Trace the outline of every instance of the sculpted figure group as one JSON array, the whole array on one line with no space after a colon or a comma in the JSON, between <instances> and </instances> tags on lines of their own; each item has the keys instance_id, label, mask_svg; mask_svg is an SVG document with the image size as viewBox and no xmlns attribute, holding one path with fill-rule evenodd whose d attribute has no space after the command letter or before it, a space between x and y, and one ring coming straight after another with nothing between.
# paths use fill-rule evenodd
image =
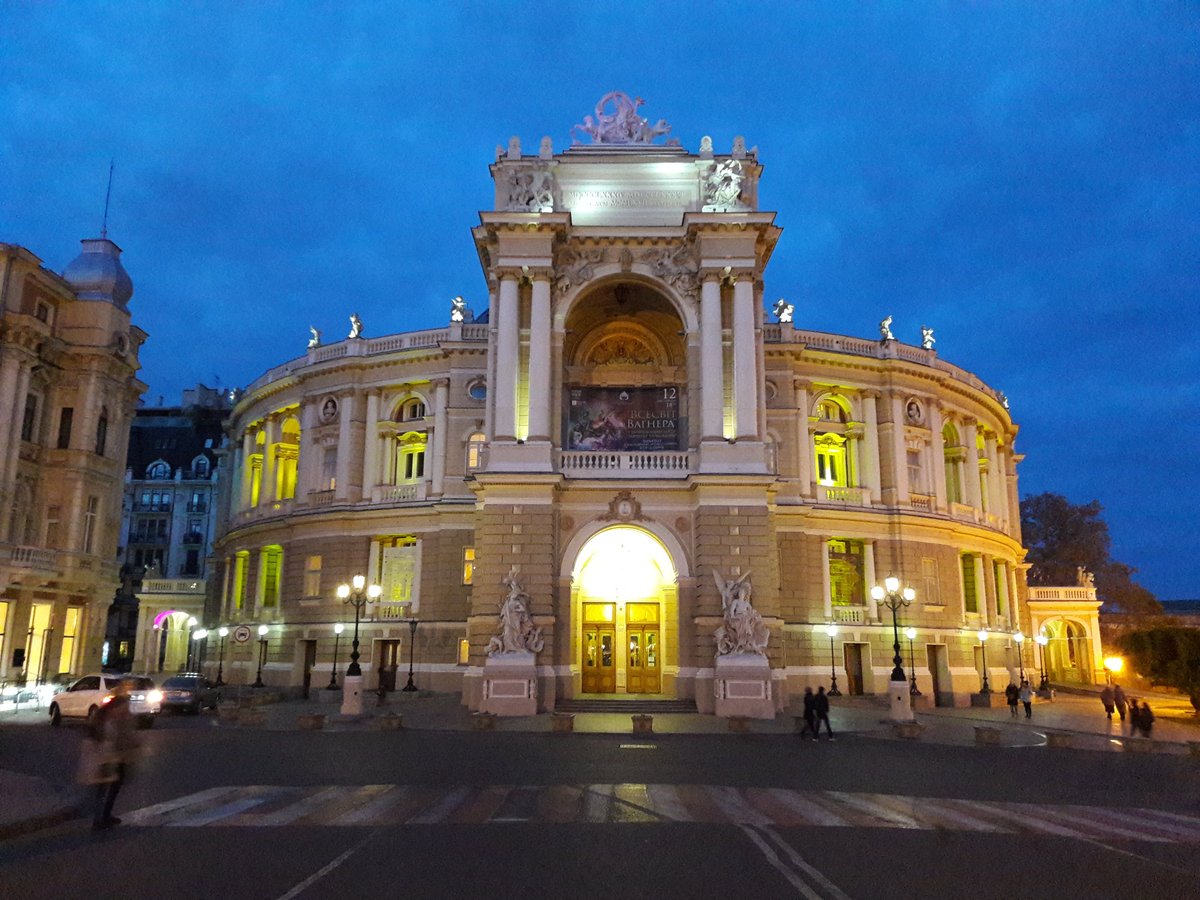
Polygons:
<instances>
[{"instance_id":1,"label":"sculpted figure group","mask_svg":"<svg viewBox=\"0 0 1200 900\"><path fill-rule=\"evenodd\" d=\"M638 108L645 102L640 98L630 99L624 92L614 91L604 95L596 105L594 117L585 115L583 123L572 127L572 141L579 144L576 132L581 132L590 136L594 144L650 144L658 137L669 133L671 126L663 119L652 125L638 114ZM610 103L615 108L612 113L605 112Z\"/></svg>"},{"instance_id":2,"label":"sculpted figure group","mask_svg":"<svg viewBox=\"0 0 1200 900\"><path fill-rule=\"evenodd\" d=\"M543 649L544 639L540 628L535 626L528 609L533 599L524 589L517 577L515 568L510 570L502 582L508 590L507 597L500 603L500 632L490 639L487 649L487 655L529 652L536 653Z\"/></svg>"},{"instance_id":3,"label":"sculpted figure group","mask_svg":"<svg viewBox=\"0 0 1200 900\"><path fill-rule=\"evenodd\" d=\"M764 655L769 638L769 630L762 617L751 605L750 572L745 573L727 584L720 573L714 569L713 576L722 597L722 608L725 622L718 627L714 635L717 646L717 655L740 654Z\"/></svg>"}]
</instances>

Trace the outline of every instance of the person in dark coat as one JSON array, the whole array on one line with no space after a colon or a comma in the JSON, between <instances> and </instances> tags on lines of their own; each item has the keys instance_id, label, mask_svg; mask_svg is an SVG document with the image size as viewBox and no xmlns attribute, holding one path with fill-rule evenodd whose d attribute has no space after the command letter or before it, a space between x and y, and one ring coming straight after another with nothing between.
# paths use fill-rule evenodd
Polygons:
<instances>
[{"instance_id":1,"label":"person in dark coat","mask_svg":"<svg viewBox=\"0 0 1200 900\"><path fill-rule=\"evenodd\" d=\"M814 706L815 698L811 687L806 686L804 691L803 702L803 714L804 724L800 732L800 738L803 739L805 735L811 732L814 740L817 740L816 719L816 715Z\"/></svg>"},{"instance_id":2,"label":"person in dark coat","mask_svg":"<svg viewBox=\"0 0 1200 900\"><path fill-rule=\"evenodd\" d=\"M1137 727L1145 738L1150 739L1155 717L1148 703L1142 703L1139 708L1140 717L1140 721Z\"/></svg>"},{"instance_id":3,"label":"person in dark coat","mask_svg":"<svg viewBox=\"0 0 1200 900\"><path fill-rule=\"evenodd\" d=\"M1025 716L1028 720L1032 718L1032 708L1033 690L1028 680L1024 680L1020 687L1018 696L1024 707Z\"/></svg>"},{"instance_id":4,"label":"person in dark coat","mask_svg":"<svg viewBox=\"0 0 1200 900\"><path fill-rule=\"evenodd\" d=\"M828 715L830 708L830 704L823 685L818 687L818 691L814 699L813 704L816 720L813 739L815 741L818 739L819 729L822 722L824 723L827 730L830 742L834 739Z\"/></svg>"},{"instance_id":5,"label":"person in dark coat","mask_svg":"<svg viewBox=\"0 0 1200 900\"><path fill-rule=\"evenodd\" d=\"M114 803L127 775L129 766L136 752L137 740L134 734L134 720L130 710L130 683L122 681L106 701L98 708L89 725L89 733L84 742L84 772L81 780L95 785L92 829L101 830L120 824L121 820L112 814Z\"/></svg>"},{"instance_id":6,"label":"person in dark coat","mask_svg":"<svg viewBox=\"0 0 1200 900\"><path fill-rule=\"evenodd\" d=\"M1011 681L1005 689L1005 697L1010 710L1010 713L1013 718L1018 718L1019 689L1015 683Z\"/></svg>"},{"instance_id":7,"label":"person in dark coat","mask_svg":"<svg viewBox=\"0 0 1200 900\"><path fill-rule=\"evenodd\" d=\"M1106 713L1107 718L1111 721L1115 708L1115 695L1111 684L1106 684L1100 693L1100 697Z\"/></svg>"},{"instance_id":8,"label":"person in dark coat","mask_svg":"<svg viewBox=\"0 0 1200 900\"><path fill-rule=\"evenodd\" d=\"M1119 716L1121 723L1125 722L1127 710L1127 702L1125 693L1119 684L1115 684L1113 694L1115 708Z\"/></svg>"}]
</instances>

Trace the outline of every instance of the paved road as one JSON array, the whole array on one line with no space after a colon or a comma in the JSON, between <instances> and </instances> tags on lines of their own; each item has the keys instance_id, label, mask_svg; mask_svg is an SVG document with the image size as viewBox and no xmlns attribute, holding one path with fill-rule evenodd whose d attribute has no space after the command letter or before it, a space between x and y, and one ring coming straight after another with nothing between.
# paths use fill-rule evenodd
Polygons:
<instances>
[{"instance_id":1,"label":"paved road","mask_svg":"<svg viewBox=\"0 0 1200 900\"><path fill-rule=\"evenodd\" d=\"M126 824L98 835L77 822L0 846L0 897L330 898L357 895L421 897L704 897L718 895L769 897L1090 897L1200 896L1200 767L1188 757L915 744L850 735L815 744L781 734L624 736L449 732L257 732L223 729L206 718L166 720L147 735L146 755L117 805ZM0 767L61 779L72 770L80 729L0 728Z\"/></svg>"}]
</instances>

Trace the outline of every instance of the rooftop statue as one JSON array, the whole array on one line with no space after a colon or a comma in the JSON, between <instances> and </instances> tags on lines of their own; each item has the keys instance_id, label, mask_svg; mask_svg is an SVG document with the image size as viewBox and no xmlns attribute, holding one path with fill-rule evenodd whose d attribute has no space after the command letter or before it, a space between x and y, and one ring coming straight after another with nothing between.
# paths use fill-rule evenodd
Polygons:
<instances>
[{"instance_id":1,"label":"rooftop statue","mask_svg":"<svg viewBox=\"0 0 1200 900\"><path fill-rule=\"evenodd\" d=\"M921 345L923 349L930 350L934 349L933 345L936 341L933 328L922 324L921 329Z\"/></svg>"},{"instance_id":2,"label":"rooftop statue","mask_svg":"<svg viewBox=\"0 0 1200 900\"><path fill-rule=\"evenodd\" d=\"M792 323L794 314L794 305L788 302L783 298L779 298L775 303L773 307L773 311L780 323Z\"/></svg>"},{"instance_id":3,"label":"rooftop statue","mask_svg":"<svg viewBox=\"0 0 1200 900\"><path fill-rule=\"evenodd\" d=\"M502 581L508 590L507 596L500 604L500 631L488 641L487 656L515 653L537 653L543 649L544 641L540 628L534 625L529 610L532 599L518 580L516 569L512 568Z\"/></svg>"},{"instance_id":4,"label":"rooftop statue","mask_svg":"<svg viewBox=\"0 0 1200 900\"><path fill-rule=\"evenodd\" d=\"M581 143L575 132L582 132L590 136L593 144L651 144L657 137L667 135L672 127L662 118L652 126L638 114L638 108L645 102L640 98L631 99L624 92L613 91L603 96L595 107L595 118L585 115L583 123L573 126L571 130L573 143ZM613 112L608 111L610 103L613 108Z\"/></svg>"},{"instance_id":5,"label":"rooftop statue","mask_svg":"<svg viewBox=\"0 0 1200 900\"><path fill-rule=\"evenodd\" d=\"M724 624L718 627L714 635L717 646L717 655L742 654L764 655L769 638L769 630L761 616L753 607L750 601L751 596L750 573L746 573L727 584L719 572L714 569L713 576L722 597Z\"/></svg>"},{"instance_id":6,"label":"rooftop statue","mask_svg":"<svg viewBox=\"0 0 1200 900\"><path fill-rule=\"evenodd\" d=\"M450 321L453 323L461 323L473 320L473 316L464 299L460 295L451 299L451 304Z\"/></svg>"},{"instance_id":7,"label":"rooftop statue","mask_svg":"<svg viewBox=\"0 0 1200 900\"><path fill-rule=\"evenodd\" d=\"M348 337L350 339L358 339L362 337L363 325L357 313L353 313L349 316L351 327Z\"/></svg>"},{"instance_id":8,"label":"rooftop statue","mask_svg":"<svg viewBox=\"0 0 1200 900\"><path fill-rule=\"evenodd\" d=\"M315 349L321 345L321 332L313 326L310 326L310 331L311 335L307 345L307 349Z\"/></svg>"},{"instance_id":9,"label":"rooftop statue","mask_svg":"<svg viewBox=\"0 0 1200 900\"><path fill-rule=\"evenodd\" d=\"M881 342L886 342L896 339L890 327L894 318L890 315L881 321L879 325Z\"/></svg>"}]
</instances>

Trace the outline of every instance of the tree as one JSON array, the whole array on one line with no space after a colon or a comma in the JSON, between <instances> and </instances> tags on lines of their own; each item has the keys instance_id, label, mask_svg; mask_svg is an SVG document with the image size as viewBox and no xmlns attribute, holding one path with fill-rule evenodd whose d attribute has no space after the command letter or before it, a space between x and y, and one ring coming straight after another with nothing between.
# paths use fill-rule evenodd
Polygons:
<instances>
[{"instance_id":1,"label":"tree","mask_svg":"<svg viewBox=\"0 0 1200 900\"><path fill-rule=\"evenodd\" d=\"M1129 657L1133 669L1154 684L1169 686L1186 694L1196 710L1200 713L1200 629L1171 626L1166 626L1130 632L1117 638L1117 644Z\"/></svg>"},{"instance_id":2,"label":"tree","mask_svg":"<svg viewBox=\"0 0 1200 900\"><path fill-rule=\"evenodd\" d=\"M1161 612L1161 606L1152 593L1131 579L1136 569L1114 560L1110 557L1111 541L1107 525L1101 516L1102 506L1096 501L1081 505L1072 504L1064 496L1049 492L1023 499L1020 504L1022 532L1028 551L1027 560L1031 565L1028 575L1030 585L1075 585L1080 566L1094 575L1098 597L1108 606L1129 614L1151 614Z\"/></svg>"}]
</instances>

